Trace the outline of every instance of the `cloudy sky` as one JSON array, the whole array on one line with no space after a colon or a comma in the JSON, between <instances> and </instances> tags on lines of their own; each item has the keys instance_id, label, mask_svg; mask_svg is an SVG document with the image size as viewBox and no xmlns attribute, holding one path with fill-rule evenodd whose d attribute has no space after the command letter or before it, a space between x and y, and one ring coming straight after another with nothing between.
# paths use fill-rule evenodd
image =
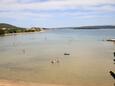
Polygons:
<instances>
[{"instance_id":1,"label":"cloudy sky","mask_svg":"<svg viewBox=\"0 0 115 86\"><path fill-rule=\"evenodd\" d=\"M7 23L23 27L39 26L42 27L66 27L70 26L70 27L74 26L95 25L115 25L115 0L0 0L0 23Z\"/></svg>"}]
</instances>

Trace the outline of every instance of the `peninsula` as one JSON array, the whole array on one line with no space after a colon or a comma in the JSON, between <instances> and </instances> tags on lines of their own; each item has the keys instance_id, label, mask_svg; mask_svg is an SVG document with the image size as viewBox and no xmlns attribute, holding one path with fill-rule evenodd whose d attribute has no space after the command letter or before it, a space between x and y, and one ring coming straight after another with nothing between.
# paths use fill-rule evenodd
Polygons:
<instances>
[{"instance_id":1,"label":"peninsula","mask_svg":"<svg viewBox=\"0 0 115 86\"><path fill-rule=\"evenodd\" d=\"M12 25L4 23L0 23L0 35L4 35L12 33L16 33L29 32L39 32L45 30L45 28L37 27L25 28L19 27Z\"/></svg>"}]
</instances>

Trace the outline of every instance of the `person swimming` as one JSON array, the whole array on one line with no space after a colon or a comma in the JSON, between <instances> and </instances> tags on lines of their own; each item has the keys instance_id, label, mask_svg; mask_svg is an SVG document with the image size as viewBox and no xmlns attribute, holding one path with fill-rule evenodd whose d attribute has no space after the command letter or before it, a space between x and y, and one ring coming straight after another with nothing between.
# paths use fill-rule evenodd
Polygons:
<instances>
[{"instance_id":1,"label":"person swimming","mask_svg":"<svg viewBox=\"0 0 115 86\"><path fill-rule=\"evenodd\" d=\"M60 59L55 59L51 60L51 62L52 64L61 62L58 60Z\"/></svg>"}]
</instances>

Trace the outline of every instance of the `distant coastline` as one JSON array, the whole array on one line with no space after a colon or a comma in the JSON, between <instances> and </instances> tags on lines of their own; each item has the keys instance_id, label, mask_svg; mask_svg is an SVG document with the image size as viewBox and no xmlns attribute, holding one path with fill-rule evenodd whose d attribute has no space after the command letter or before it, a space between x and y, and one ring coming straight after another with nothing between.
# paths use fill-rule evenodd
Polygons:
<instances>
[{"instance_id":1,"label":"distant coastline","mask_svg":"<svg viewBox=\"0 0 115 86\"><path fill-rule=\"evenodd\" d=\"M14 34L19 33L23 33L27 32L25 33L30 32L39 32L50 29L91 29L89 30L96 29L115 29L115 25L104 25L98 26L100 25L92 26L87 26L73 27L67 27L53 28L46 28L36 27L24 28L15 26L10 24L4 23L0 23L0 35L11 35L13 33Z\"/></svg>"},{"instance_id":2,"label":"distant coastline","mask_svg":"<svg viewBox=\"0 0 115 86\"><path fill-rule=\"evenodd\" d=\"M96 26L86 26L74 27L66 27L54 28L57 29L115 29L115 25L100 25L102 26L98 25Z\"/></svg>"}]
</instances>

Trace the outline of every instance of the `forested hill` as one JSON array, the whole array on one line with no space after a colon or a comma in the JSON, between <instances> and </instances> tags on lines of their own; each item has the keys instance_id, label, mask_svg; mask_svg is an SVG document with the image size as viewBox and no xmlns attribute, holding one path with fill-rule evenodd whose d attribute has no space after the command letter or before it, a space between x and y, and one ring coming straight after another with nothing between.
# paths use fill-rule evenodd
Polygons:
<instances>
[{"instance_id":1,"label":"forested hill","mask_svg":"<svg viewBox=\"0 0 115 86\"><path fill-rule=\"evenodd\" d=\"M4 23L0 23L0 29L6 28L7 29L25 29L27 28L23 28L12 25Z\"/></svg>"},{"instance_id":2,"label":"forested hill","mask_svg":"<svg viewBox=\"0 0 115 86\"><path fill-rule=\"evenodd\" d=\"M4 23L0 23L0 35L3 35L11 33L15 33L28 32L37 32L47 29L45 28L35 27L25 28L19 27L12 25Z\"/></svg>"}]
</instances>

